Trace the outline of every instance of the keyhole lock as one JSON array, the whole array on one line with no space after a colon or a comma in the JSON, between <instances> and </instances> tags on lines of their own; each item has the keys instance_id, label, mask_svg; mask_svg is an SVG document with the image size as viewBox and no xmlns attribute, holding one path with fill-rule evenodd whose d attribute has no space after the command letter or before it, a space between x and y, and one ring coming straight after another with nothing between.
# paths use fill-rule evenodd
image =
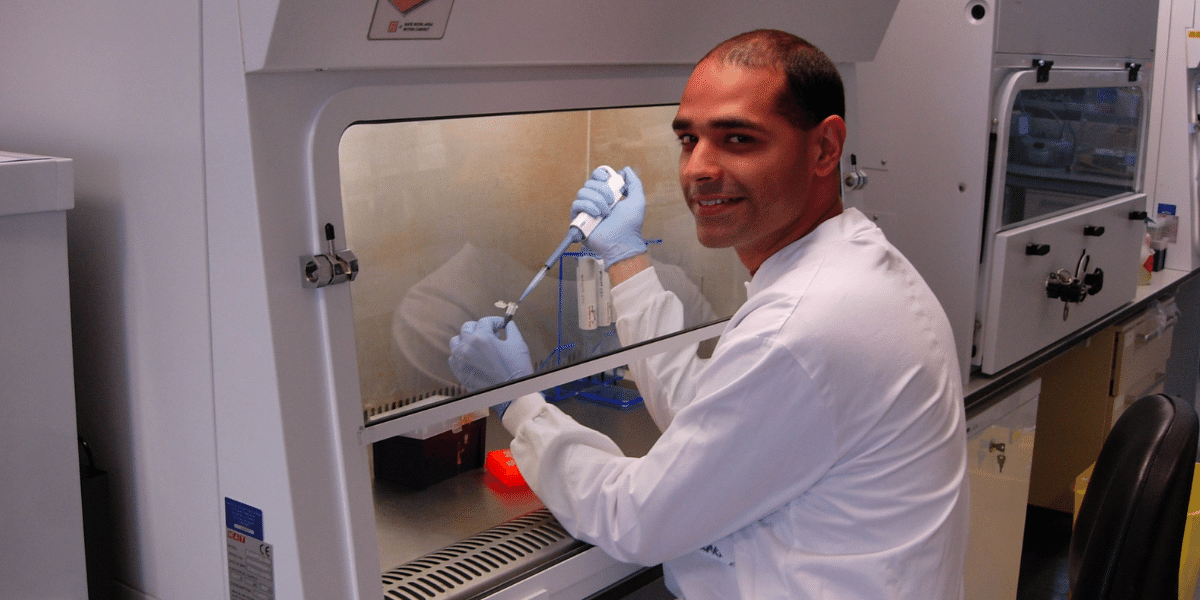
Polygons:
<instances>
[{"instance_id":1,"label":"keyhole lock","mask_svg":"<svg viewBox=\"0 0 1200 600\"><path fill-rule=\"evenodd\" d=\"M989 444L989 453L997 453L996 458L1000 473L1002 473L1006 459L1005 452L1006 448L1006 444L993 441Z\"/></svg>"},{"instance_id":2,"label":"keyhole lock","mask_svg":"<svg viewBox=\"0 0 1200 600\"><path fill-rule=\"evenodd\" d=\"M1103 287L1104 274L1101 268L1097 268L1091 272L1087 272L1090 257L1085 250L1079 258L1073 275L1067 270L1063 269L1050 273L1045 284L1046 296L1051 299L1061 299L1063 303L1063 321L1068 319L1070 303L1081 303L1090 295L1098 294Z\"/></svg>"}]
</instances>

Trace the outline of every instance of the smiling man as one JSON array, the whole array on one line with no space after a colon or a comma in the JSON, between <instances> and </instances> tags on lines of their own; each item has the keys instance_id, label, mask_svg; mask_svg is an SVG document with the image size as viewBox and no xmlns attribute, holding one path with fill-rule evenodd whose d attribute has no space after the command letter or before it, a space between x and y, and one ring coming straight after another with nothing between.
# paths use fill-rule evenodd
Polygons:
<instances>
[{"instance_id":1,"label":"smiling man","mask_svg":"<svg viewBox=\"0 0 1200 600\"><path fill-rule=\"evenodd\" d=\"M732 317L709 360L689 352L656 356L629 366L662 436L643 458L624 457L610 439L575 422L534 393L500 408L504 425L514 434L513 455L528 483L569 532L619 559L649 565L663 563L670 590L687 599L959 599L963 595L962 577L967 528L966 453L961 381L951 331L942 308L914 268L858 210L841 208L838 166L846 134L843 86L835 67L824 54L800 38L778 31L753 31L722 43L698 63L686 85L673 126L681 142L680 180L702 244L733 249L752 274L745 303ZM635 172L626 167L627 199L616 204L599 170L580 192L572 210L607 216L586 242L609 265L619 337L627 345L682 329L682 303L660 284L640 234L645 198ZM531 373L528 354L513 323L502 341L493 333L496 318L467 323L452 343L451 366L469 388Z\"/></svg>"},{"instance_id":2,"label":"smiling man","mask_svg":"<svg viewBox=\"0 0 1200 600\"><path fill-rule=\"evenodd\" d=\"M839 196L838 163L845 138L844 103L820 121L806 113L786 110L796 102L785 86L780 71L765 64L754 69L737 66L735 53L721 60L711 55L697 66L686 86L673 127L681 141L680 177L685 197L696 221L698 241L709 247L733 247L753 275L762 262L824 221L842 212ZM827 85L841 89L835 71L826 74ZM726 47L739 48L733 40Z\"/></svg>"}]
</instances>

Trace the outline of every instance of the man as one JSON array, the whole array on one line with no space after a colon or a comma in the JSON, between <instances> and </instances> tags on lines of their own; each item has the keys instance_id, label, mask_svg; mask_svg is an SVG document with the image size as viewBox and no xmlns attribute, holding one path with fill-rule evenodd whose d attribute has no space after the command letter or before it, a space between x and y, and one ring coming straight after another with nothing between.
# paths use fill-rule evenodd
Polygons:
<instances>
[{"instance_id":1,"label":"man","mask_svg":"<svg viewBox=\"0 0 1200 600\"><path fill-rule=\"evenodd\" d=\"M804 40L777 31L753 31L722 43L697 64L686 86L673 125L681 141L680 180L702 244L733 248L752 275L746 302L731 319L709 360L690 353L652 357L629 367L662 436L644 458L626 458L609 438L579 425L535 394L518 398L502 413L518 466L536 493L570 533L621 560L649 565L663 563L669 588L684 598L960 599L967 526L966 455L961 381L950 327L939 303L914 269L860 211L841 209L838 165L846 134L842 83L830 60ZM572 210L607 215L586 243L610 265L618 333L625 345L681 329L680 302L660 285L639 234L645 201L635 173L626 167L628 198L615 206L599 170L580 192ZM499 341L491 318L466 324L452 343L451 365L470 388L530 373L529 360L515 326Z\"/></svg>"}]
</instances>

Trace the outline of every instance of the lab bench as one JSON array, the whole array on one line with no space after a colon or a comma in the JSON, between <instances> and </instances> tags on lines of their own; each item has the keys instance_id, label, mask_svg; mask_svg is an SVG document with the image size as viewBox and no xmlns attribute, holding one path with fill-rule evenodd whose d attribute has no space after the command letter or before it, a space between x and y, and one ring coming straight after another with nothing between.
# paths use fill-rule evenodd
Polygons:
<instances>
[{"instance_id":1,"label":"lab bench","mask_svg":"<svg viewBox=\"0 0 1200 600\"><path fill-rule=\"evenodd\" d=\"M1144 395L1162 391L1176 319L1170 318L1177 289L1200 273L1166 270L1155 273L1149 286L1139 286L1135 301L994 376L972 375L965 391L968 427L968 470L971 482L971 523L966 576L967 597L1015 598L1021 554L1026 507L1032 505L1067 512L1073 511L1075 477L1094 462L1107 433L1126 406Z\"/></svg>"},{"instance_id":2,"label":"lab bench","mask_svg":"<svg viewBox=\"0 0 1200 600\"><path fill-rule=\"evenodd\" d=\"M1166 376L1165 367L1170 354L1174 321L1159 324L1150 310L1157 302L1169 306L1180 285L1200 275L1200 270L1191 272L1165 270L1155 273L1150 285L1139 286L1136 300L993 377L973 375L965 393L968 423L1010 395L1012 391L1035 379L1041 381L1037 423L1038 443L1034 452L1028 502L1033 505L1069 512L1073 506L1073 488L1075 477L1094 461L1112 424L1128 404L1144 395L1160 391Z\"/></svg>"},{"instance_id":3,"label":"lab bench","mask_svg":"<svg viewBox=\"0 0 1200 600\"><path fill-rule=\"evenodd\" d=\"M1139 286L1134 301L1118 309L1018 362L997 374L989 376L973 373L964 389L966 409L968 420L994 403L1003 399L1010 390L1035 377L1034 371L1105 329L1142 312L1157 300L1171 297L1182 284L1200 276L1200 270L1190 272L1166 269L1155 273L1149 285Z\"/></svg>"}]
</instances>

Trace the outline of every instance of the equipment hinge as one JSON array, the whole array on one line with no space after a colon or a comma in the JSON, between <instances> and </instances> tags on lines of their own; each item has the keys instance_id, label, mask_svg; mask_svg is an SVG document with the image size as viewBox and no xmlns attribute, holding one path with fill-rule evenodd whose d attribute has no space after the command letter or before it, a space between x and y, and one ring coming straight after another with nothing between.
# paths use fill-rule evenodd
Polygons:
<instances>
[{"instance_id":1,"label":"equipment hinge","mask_svg":"<svg viewBox=\"0 0 1200 600\"><path fill-rule=\"evenodd\" d=\"M1049 74L1054 62L1042 59L1033 59L1031 66L1037 70L1036 81L1038 83L1048 82L1049 78Z\"/></svg>"},{"instance_id":2,"label":"equipment hinge","mask_svg":"<svg viewBox=\"0 0 1200 600\"><path fill-rule=\"evenodd\" d=\"M1142 65L1140 63L1126 62L1125 67L1128 71L1128 82L1136 82L1137 80L1139 71Z\"/></svg>"},{"instance_id":3,"label":"equipment hinge","mask_svg":"<svg viewBox=\"0 0 1200 600\"><path fill-rule=\"evenodd\" d=\"M302 284L304 288L319 288L354 280L358 274L359 268L358 261L354 253L350 249L335 250L334 244L335 234L333 225L328 222L325 226L325 236L329 251L325 254L303 255L299 257L302 273Z\"/></svg>"}]
</instances>

